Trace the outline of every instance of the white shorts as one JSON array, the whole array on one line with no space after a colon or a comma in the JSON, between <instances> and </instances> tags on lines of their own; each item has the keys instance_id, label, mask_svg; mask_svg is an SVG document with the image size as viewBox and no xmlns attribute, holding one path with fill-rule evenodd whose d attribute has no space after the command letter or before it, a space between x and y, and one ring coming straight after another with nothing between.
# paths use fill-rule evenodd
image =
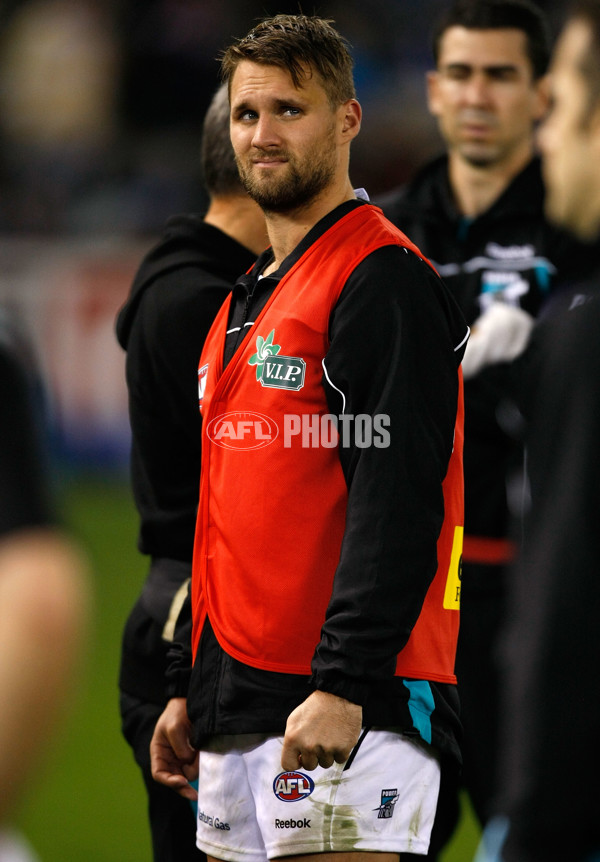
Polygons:
<instances>
[{"instance_id":1,"label":"white shorts","mask_svg":"<svg viewBox=\"0 0 600 862\"><path fill-rule=\"evenodd\" d=\"M284 772L281 766L282 736L255 734L212 737L208 750L200 751L197 846L211 856L231 862L260 862L282 856L328 852L363 851L426 854L437 804L441 770L433 748L389 730L369 730L345 764L334 764L330 769Z\"/></svg>"}]
</instances>

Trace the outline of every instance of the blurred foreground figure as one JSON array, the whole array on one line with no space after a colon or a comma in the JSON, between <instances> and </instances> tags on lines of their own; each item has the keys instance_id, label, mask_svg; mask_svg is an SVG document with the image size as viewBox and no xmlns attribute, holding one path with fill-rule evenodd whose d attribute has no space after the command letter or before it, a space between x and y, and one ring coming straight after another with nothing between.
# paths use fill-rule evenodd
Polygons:
<instances>
[{"instance_id":1,"label":"blurred foreground figure","mask_svg":"<svg viewBox=\"0 0 600 862\"><path fill-rule=\"evenodd\" d=\"M64 710L80 657L88 607L88 585L86 565L80 552L58 526L49 497L28 354L16 332L0 317L0 510L0 862L19 862L28 858L26 849L10 831L10 820L54 738L57 722Z\"/></svg>"},{"instance_id":2,"label":"blurred foreground figure","mask_svg":"<svg viewBox=\"0 0 600 862\"><path fill-rule=\"evenodd\" d=\"M506 641L506 686L503 716L502 779L496 809L502 816L489 824L478 859L488 862L547 862L551 859L584 862L600 859L599 772L600 688L597 681L600 662L600 532L598 525L600 502L600 257L596 277L568 291L535 329L525 365L524 404L528 417L527 443L532 502L523 551L517 566ZM553 110L541 133L548 216L590 242L600 238L600 1L587 0L574 5L559 39L552 64ZM497 848L507 829L505 846Z\"/></svg>"}]
</instances>

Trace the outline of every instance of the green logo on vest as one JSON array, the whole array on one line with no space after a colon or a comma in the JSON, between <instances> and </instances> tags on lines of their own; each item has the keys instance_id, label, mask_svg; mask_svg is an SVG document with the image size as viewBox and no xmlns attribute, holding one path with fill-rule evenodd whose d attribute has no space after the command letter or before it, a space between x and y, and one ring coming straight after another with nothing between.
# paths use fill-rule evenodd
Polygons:
<instances>
[{"instance_id":1,"label":"green logo on vest","mask_svg":"<svg viewBox=\"0 0 600 862\"><path fill-rule=\"evenodd\" d=\"M261 335L257 336L256 343L257 352L250 357L247 364L256 366L256 379L264 386L283 389L298 390L304 386L305 369L306 364L302 358L279 355L280 345L273 344L275 330L273 329L265 340Z\"/></svg>"}]
</instances>

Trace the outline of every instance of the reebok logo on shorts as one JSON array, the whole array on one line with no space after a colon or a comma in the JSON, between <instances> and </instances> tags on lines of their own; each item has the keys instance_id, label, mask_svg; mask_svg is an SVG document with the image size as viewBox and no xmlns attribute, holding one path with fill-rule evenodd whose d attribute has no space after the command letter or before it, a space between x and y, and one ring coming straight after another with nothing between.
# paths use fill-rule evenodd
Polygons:
<instances>
[{"instance_id":1,"label":"reebok logo on shorts","mask_svg":"<svg viewBox=\"0 0 600 862\"><path fill-rule=\"evenodd\" d=\"M311 828L311 823L310 819L305 818L298 820L291 819L285 820L275 819L275 829L290 829L307 828Z\"/></svg>"},{"instance_id":2,"label":"reebok logo on shorts","mask_svg":"<svg viewBox=\"0 0 600 862\"><path fill-rule=\"evenodd\" d=\"M282 801L287 802L295 802L308 796L314 791L314 783L311 777L303 773L302 772L282 772L274 779L273 786L273 790L276 797Z\"/></svg>"},{"instance_id":3,"label":"reebok logo on shorts","mask_svg":"<svg viewBox=\"0 0 600 862\"><path fill-rule=\"evenodd\" d=\"M394 811L394 806L398 798L398 793L397 789L387 789L381 791L381 805L372 810L378 811L378 819L383 819L392 818Z\"/></svg>"}]
</instances>

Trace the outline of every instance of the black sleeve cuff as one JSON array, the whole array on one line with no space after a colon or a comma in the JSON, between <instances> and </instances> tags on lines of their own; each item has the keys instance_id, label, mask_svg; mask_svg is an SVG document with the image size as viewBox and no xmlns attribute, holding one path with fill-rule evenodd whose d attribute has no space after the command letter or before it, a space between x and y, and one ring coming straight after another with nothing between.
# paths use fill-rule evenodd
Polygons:
<instances>
[{"instance_id":1,"label":"black sleeve cuff","mask_svg":"<svg viewBox=\"0 0 600 862\"><path fill-rule=\"evenodd\" d=\"M186 669L180 669L176 671L167 671L166 695L170 699L176 697L187 697L192 671L190 667Z\"/></svg>"},{"instance_id":2,"label":"black sleeve cuff","mask_svg":"<svg viewBox=\"0 0 600 862\"><path fill-rule=\"evenodd\" d=\"M337 674L333 674L330 672L323 674L318 671L314 671L311 678L311 687L323 691L333 694L363 707L368 703L370 688L369 684L360 682Z\"/></svg>"}]
</instances>

